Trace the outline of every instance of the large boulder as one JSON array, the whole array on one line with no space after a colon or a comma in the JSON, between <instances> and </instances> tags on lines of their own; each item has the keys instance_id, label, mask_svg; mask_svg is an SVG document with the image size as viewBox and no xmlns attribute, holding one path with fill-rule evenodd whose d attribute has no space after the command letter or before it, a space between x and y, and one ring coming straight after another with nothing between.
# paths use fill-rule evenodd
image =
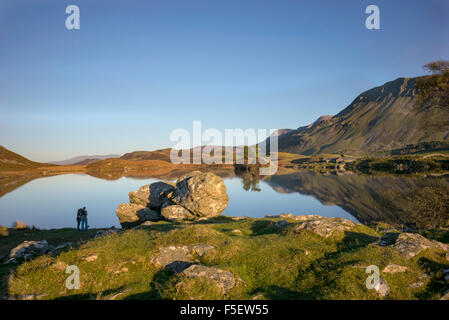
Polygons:
<instances>
[{"instance_id":1,"label":"large boulder","mask_svg":"<svg viewBox=\"0 0 449 320\"><path fill-rule=\"evenodd\" d=\"M124 228L134 226L142 223L146 221L158 221L162 219L158 211L153 210L141 205L136 204L122 203L117 207L116 213L119 219L120 223Z\"/></svg>"},{"instance_id":2,"label":"large boulder","mask_svg":"<svg viewBox=\"0 0 449 320\"><path fill-rule=\"evenodd\" d=\"M129 199L130 203L131 203L144 206L148 206L148 205L150 201L150 192L149 185L145 185L141 187L136 191L129 192Z\"/></svg>"},{"instance_id":3,"label":"large boulder","mask_svg":"<svg viewBox=\"0 0 449 320\"><path fill-rule=\"evenodd\" d=\"M167 200L167 195L175 189L175 184L170 182L156 182L151 184L142 186L136 191L129 192L129 197L130 203L144 206L148 207L152 209L159 210L162 206Z\"/></svg>"},{"instance_id":4,"label":"large boulder","mask_svg":"<svg viewBox=\"0 0 449 320\"><path fill-rule=\"evenodd\" d=\"M161 210L161 214L166 220L173 221L191 220L195 218L195 216L191 214L188 210L183 207L179 205L166 205L168 206L163 206Z\"/></svg>"},{"instance_id":5,"label":"large boulder","mask_svg":"<svg viewBox=\"0 0 449 320\"><path fill-rule=\"evenodd\" d=\"M178 179L175 190L169 196L170 201L185 208L194 215L200 217L214 217L220 215L221 212L225 210L229 202L229 198L226 191L226 187L221 177L209 172L207 173L198 172L196 171L189 175L185 175L182 180Z\"/></svg>"},{"instance_id":6,"label":"large boulder","mask_svg":"<svg viewBox=\"0 0 449 320\"><path fill-rule=\"evenodd\" d=\"M175 189L175 184L170 182L154 182L156 183L152 183L149 187L149 207L156 210L161 208L168 200L168 195L172 193Z\"/></svg>"}]
</instances>

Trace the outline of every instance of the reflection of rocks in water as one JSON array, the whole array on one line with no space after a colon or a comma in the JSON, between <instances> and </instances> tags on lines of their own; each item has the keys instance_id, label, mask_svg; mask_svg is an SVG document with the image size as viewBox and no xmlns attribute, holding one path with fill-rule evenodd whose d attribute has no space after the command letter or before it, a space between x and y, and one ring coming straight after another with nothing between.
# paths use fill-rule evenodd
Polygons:
<instances>
[{"instance_id":1,"label":"reflection of rocks in water","mask_svg":"<svg viewBox=\"0 0 449 320\"><path fill-rule=\"evenodd\" d=\"M351 214L362 223L385 222L397 226L404 226L412 228L426 228L449 227L449 176L408 177L386 176L366 176L353 174L341 176L327 175L327 176L312 172L299 172L293 174L272 176L268 183L275 191L294 192L313 196L324 204L336 204Z\"/></svg>"},{"instance_id":2,"label":"reflection of rocks in water","mask_svg":"<svg viewBox=\"0 0 449 320\"><path fill-rule=\"evenodd\" d=\"M240 164L236 164L234 167L234 171L236 176L240 177L242 180L242 186L245 191L253 191L260 192L261 190L259 186L260 176L260 172L259 167L255 166Z\"/></svg>"}]
</instances>

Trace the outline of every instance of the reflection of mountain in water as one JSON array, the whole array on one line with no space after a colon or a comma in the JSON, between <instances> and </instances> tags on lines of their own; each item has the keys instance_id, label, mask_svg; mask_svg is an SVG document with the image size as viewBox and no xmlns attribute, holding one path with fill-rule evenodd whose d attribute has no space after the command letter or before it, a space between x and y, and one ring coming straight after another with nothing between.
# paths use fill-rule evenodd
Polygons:
<instances>
[{"instance_id":1,"label":"reflection of mountain in water","mask_svg":"<svg viewBox=\"0 0 449 320\"><path fill-rule=\"evenodd\" d=\"M427 228L449 226L449 176L439 177L408 177L386 176L365 176L353 174L340 176L332 175L326 175L310 172L299 172L293 174L272 176L270 180L266 181L275 191L285 193L297 192L302 194L311 195L324 204L335 204L341 207L363 223L381 221L396 225L403 225L420 228Z\"/></svg>"}]
</instances>

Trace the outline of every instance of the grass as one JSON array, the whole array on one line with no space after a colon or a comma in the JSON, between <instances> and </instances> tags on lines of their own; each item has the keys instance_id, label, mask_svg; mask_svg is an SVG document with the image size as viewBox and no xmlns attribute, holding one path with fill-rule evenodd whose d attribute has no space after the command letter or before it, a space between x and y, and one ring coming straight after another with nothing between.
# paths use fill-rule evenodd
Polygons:
<instances>
[{"instance_id":1,"label":"grass","mask_svg":"<svg viewBox=\"0 0 449 320\"><path fill-rule=\"evenodd\" d=\"M294 232L296 221L286 218L291 223L285 228L277 228L273 225L278 219L249 219L237 221L226 217L220 217L212 220L188 223L157 223L144 229L133 229L91 240L57 256L46 255L11 267L5 280L9 297L20 297L34 294L43 299L250 299L256 296L262 299L380 299L375 291L366 289L365 282L366 278L365 269L367 265L376 265L382 270L389 262L408 267L408 271L392 275L382 274L391 287L391 292L387 299L438 299L447 286L442 279L441 269L449 267L442 251L428 250L410 260L406 260L390 247L380 247L372 243L382 235L379 231L360 225L344 233L325 238L306 230ZM203 244L212 245L217 249L197 259L200 264L215 267L232 272L237 280L236 286L224 297L218 288L205 280L188 279L157 268L150 262L160 247L171 245L184 245ZM68 275L62 270L55 267L57 261L80 268L81 289L77 290L67 290L64 283ZM68 236L76 231L66 229L59 232L51 231L41 233L39 238L54 241L66 232ZM415 289L408 288L426 271L431 274L422 287ZM98 255L95 261L87 262L84 257ZM438 235L442 239L448 239L443 235ZM90 235L81 234L84 238Z\"/></svg>"}]
</instances>

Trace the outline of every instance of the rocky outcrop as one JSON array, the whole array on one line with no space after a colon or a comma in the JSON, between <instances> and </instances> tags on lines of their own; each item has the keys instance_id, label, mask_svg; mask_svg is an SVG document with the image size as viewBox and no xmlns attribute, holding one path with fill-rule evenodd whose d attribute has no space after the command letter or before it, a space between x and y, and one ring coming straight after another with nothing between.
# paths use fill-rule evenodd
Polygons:
<instances>
[{"instance_id":1,"label":"rocky outcrop","mask_svg":"<svg viewBox=\"0 0 449 320\"><path fill-rule=\"evenodd\" d=\"M176 273L180 273L194 263L197 262L196 257L202 257L207 253L215 249L214 247L209 245L203 244L196 244L198 245L182 246L173 246L163 247L159 248L158 254L152 258L152 262L157 266Z\"/></svg>"},{"instance_id":2,"label":"rocky outcrop","mask_svg":"<svg viewBox=\"0 0 449 320\"><path fill-rule=\"evenodd\" d=\"M206 173L195 172L192 174L177 182L176 187L173 193L169 198L173 203L182 206L196 216L201 217L214 217L220 215L221 212L225 210L229 202L229 198L226 191L226 187L222 179L216 175L210 172Z\"/></svg>"},{"instance_id":3,"label":"rocky outcrop","mask_svg":"<svg viewBox=\"0 0 449 320\"><path fill-rule=\"evenodd\" d=\"M179 177L176 184L169 182L157 182L140 187L137 191L133 191L129 193L130 203L124 203L120 204L116 211L118 217L121 225L126 228L136 226L148 221L157 221L163 219L170 221L178 221L216 217L227 207L229 199L224 182L220 177L212 173L204 173L199 171L195 171Z\"/></svg>"},{"instance_id":4,"label":"rocky outcrop","mask_svg":"<svg viewBox=\"0 0 449 320\"><path fill-rule=\"evenodd\" d=\"M0 236L2 236L7 237L9 234L9 229L7 227L1 226L0 227Z\"/></svg>"},{"instance_id":5,"label":"rocky outcrop","mask_svg":"<svg viewBox=\"0 0 449 320\"><path fill-rule=\"evenodd\" d=\"M52 249L46 240L40 241L26 241L17 246L11 250L8 259L5 263L15 263L19 259L29 259L46 253Z\"/></svg>"},{"instance_id":6,"label":"rocky outcrop","mask_svg":"<svg viewBox=\"0 0 449 320\"><path fill-rule=\"evenodd\" d=\"M297 216L299 217L295 220L299 220L298 226L296 227L295 231L298 232L302 230L308 230L313 232L321 236L326 238L340 232L343 232L349 230L356 225L354 222L341 218L330 218L313 215L314 216Z\"/></svg>"},{"instance_id":7,"label":"rocky outcrop","mask_svg":"<svg viewBox=\"0 0 449 320\"><path fill-rule=\"evenodd\" d=\"M233 273L213 267L209 267L200 265L192 265L182 272L182 275L186 277L191 278L203 279L211 282L217 286L221 291L223 295L227 294L235 285L236 282Z\"/></svg>"},{"instance_id":8,"label":"rocky outcrop","mask_svg":"<svg viewBox=\"0 0 449 320\"><path fill-rule=\"evenodd\" d=\"M441 249L446 251L449 250L449 246L447 244L441 243L437 241L427 239L419 234L407 233L401 233L397 238L392 247L400 253L400 254L408 259L410 259L414 257L424 250L429 249Z\"/></svg>"}]
</instances>

